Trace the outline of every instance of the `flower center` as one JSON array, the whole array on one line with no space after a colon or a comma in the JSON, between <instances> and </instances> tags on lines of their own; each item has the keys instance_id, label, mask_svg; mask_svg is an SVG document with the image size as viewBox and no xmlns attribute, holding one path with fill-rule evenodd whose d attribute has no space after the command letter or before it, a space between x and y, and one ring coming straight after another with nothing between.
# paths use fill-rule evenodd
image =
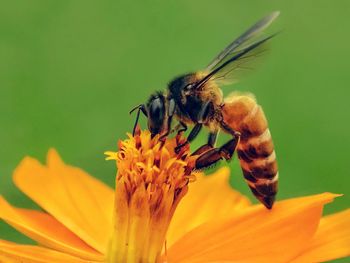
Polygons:
<instances>
[{"instance_id":1,"label":"flower center","mask_svg":"<svg viewBox=\"0 0 350 263\"><path fill-rule=\"evenodd\" d=\"M107 160L116 160L117 168L114 216L114 228L108 252L107 262L156 262L160 256L169 224L179 202L186 193L188 183L195 178L190 168L193 164L196 158L189 155L189 146L184 146L178 154L174 152L175 147L183 143L184 139L180 136L163 141L157 136L151 139L151 134L147 131L142 132L138 130L135 136L129 135L129 139L119 142L119 152L106 152Z\"/></svg>"}]
</instances>

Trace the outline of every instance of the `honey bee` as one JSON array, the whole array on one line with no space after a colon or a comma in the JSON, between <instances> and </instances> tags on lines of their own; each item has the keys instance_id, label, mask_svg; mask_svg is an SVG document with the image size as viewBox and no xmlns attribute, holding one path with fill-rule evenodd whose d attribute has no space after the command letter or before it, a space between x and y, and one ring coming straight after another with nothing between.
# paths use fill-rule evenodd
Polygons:
<instances>
[{"instance_id":1,"label":"honey bee","mask_svg":"<svg viewBox=\"0 0 350 263\"><path fill-rule=\"evenodd\" d=\"M158 135L162 138L166 138L173 130L181 133L187 130L188 125L194 126L188 135L187 141L176 148L176 152L180 152L185 145L195 139L204 125L209 129L208 142L191 154L198 155L193 169L204 169L223 159L230 160L236 150L245 179L256 198L265 205L268 209L272 208L277 190L278 174L274 148L265 116L261 108L250 95L234 95L228 100L224 100L221 86L235 82L239 72L249 70L250 63L265 53L269 40L277 34L263 36L263 32L278 16L280 12L273 12L256 23L231 43L202 71L186 74L176 78L169 83L166 91L153 93L146 103L137 106L129 112L137 111L134 134L141 112L147 117L149 130L152 136ZM230 140L220 147L216 147L216 139L220 130L232 136ZM172 122L175 117L178 121L178 125L172 129Z\"/></svg>"}]
</instances>

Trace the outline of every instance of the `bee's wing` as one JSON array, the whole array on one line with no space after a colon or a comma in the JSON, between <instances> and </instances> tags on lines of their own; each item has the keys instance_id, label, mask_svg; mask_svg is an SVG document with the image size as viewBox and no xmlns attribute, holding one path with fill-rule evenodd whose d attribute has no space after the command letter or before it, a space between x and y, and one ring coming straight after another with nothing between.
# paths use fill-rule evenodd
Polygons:
<instances>
[{"instance_id":1,"label":"bee's wing","mask_svg":"<svg viewBox=\"0 0 350 263\"><path fill-rule=\"evenodd\" d=\"M271 35L266 37L260 37L263 30L268 27L279 14L279 12L273 12L273 13L265 17L259 21L234 41L213 60L207 68L210 73L197 83L195 88L199 88L210 79L214 80L220 84L228 84L237 81L237 77L243 73L250 70L252 62L256 63L257 58L261 57L267 50L267 42L275 35Z\"/></svg>"},{"instance_id":2,"label":"bee's wing","mask_svg":"<svg viewBox=\"0 0 350 263\"><path fill-rule=\"evenodd\" d=\"M211 71L219 65L220 65L223 60L227 59L227 57L231 56L232 53L243 46L246 46L248 42L253 42L263 31L265 29L278 17L280 12L279 11L275 11L261 19L236 39L232 42L216 57L215 57L207 67L207 71Z\"/></svg>"}]
</instances>

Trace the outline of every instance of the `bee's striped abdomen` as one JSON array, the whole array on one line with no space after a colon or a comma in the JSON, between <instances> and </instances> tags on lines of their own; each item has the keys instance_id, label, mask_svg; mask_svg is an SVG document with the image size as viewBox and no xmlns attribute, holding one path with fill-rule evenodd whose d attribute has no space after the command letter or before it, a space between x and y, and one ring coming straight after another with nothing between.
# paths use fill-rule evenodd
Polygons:
<instances>
[{"instance_id":1,"label":"bee's striped abdomen","mask_svg":"<svg viewBox=\"0 0 350 263\"><path fill-rule=\"evenodd\" d=\"M223 114L225 122L231 126L235 130L241 132L241 139L237 148L237 152L244 177L254 195L268 208L272 208L278 188L278 169L276 160L276 156L273 143L265 115L260 105L257 104L252 95L236 95L234 94L227 99L223 108Z\"/></svg>"}]
</instances>

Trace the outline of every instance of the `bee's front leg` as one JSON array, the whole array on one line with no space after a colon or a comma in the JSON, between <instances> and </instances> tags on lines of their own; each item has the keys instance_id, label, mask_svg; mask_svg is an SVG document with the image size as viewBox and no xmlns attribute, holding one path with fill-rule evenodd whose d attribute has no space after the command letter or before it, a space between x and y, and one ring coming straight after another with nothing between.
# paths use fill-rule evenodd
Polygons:
<instances>
[{"instance_id":1,"label":"bee's front leg","mask_svg":"<svg viewBox=\"0 0 350 263\"><path fill-rule=\"evenodd\" d=\"M199 123L197 123L193 128L190 133L185 143L179 145L175 148L175 152L178 153L180 152L181 148L188 144L190 142L195 139L195 138L199 133L202 128L203 124ZM186 128L187 130L187 125Z\"/></svg>"}]
</instances>

